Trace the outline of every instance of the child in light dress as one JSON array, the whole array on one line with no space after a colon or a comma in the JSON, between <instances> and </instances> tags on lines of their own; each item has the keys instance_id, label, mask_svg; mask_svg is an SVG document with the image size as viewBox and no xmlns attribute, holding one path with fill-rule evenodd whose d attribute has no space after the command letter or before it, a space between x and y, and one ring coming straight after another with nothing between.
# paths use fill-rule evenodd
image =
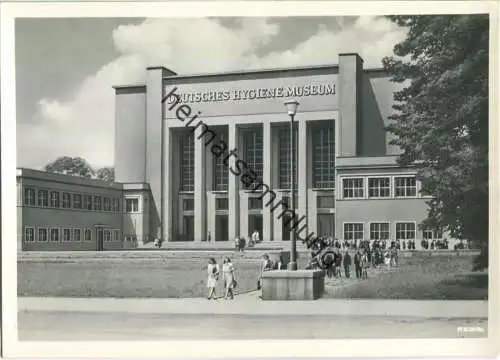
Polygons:
<instances>
[{"instance_id":1,"label":"child in light dress","mask_svg":"<svg viewBox=\"0 0 500 360\"><path fill-rule=\"evenodd\" d=\"M209 300L213 298L215 299L215 290L219 275L219 267L215 259L214 258L210 258L207 267L207 276L208 274L207 282L207 286L209 293L207 299Z\"/></svg>"},{"instance_id":2,"label":"child in light dress","mask_svg":"<svg viewBox=\"0 0 500 360\"><path fill-rule=\"evenodd\" d=\"M233 265L231 262L230 258L226 257L224 260L222 270L224 278L226 291L225 298L226 299L230 298L231 300L235 297L234 296L233 290L236 284L235 275L235 270Z\"/></svg>"}]
</instances>

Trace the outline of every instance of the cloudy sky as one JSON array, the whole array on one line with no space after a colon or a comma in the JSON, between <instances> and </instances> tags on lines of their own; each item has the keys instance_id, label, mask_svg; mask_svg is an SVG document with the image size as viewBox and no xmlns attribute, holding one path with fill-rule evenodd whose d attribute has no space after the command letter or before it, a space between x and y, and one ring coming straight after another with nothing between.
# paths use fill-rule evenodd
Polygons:
<instances>
[{"instance_id":1,"label":"cloudy sky","mask_svg":"<svg viewBox=\"0 0 500 360\"><path fill-rule=\"evenodd\" d=\"M180 73L216 72L238 69L265 68L337 63L339 52L357 52L363 57L366 67L380 67L382 57L392 54L393 45L405 38L405 31L383 18L369 17L318 17L314 18L215 18L181 19L16 19L17 165L21 167L40 168L60 156L82 156L96 167L114 165L114 98L113 85L142 82L147 66L162 65Z\"/></svg>"}]
</instances>

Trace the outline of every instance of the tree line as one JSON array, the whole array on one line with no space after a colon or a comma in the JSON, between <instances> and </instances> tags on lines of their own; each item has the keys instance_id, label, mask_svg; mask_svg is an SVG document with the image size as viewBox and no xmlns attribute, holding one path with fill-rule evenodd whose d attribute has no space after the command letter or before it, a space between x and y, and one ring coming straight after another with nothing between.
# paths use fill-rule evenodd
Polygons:
<instances>
[{"instance_id":1,"label":"tree line","mask_svg":"<svg viewBox=\"0 0 500 360\"><path fill-rule=\"evenodd\" d=\"M103 167L95 169L84 159L80 157L76 157L62 156L51 162L44 167L44 171L69 175L92 179L100 179L106 181L112 182L115 180L113 167Z\"/></svg>"}]
</instances>

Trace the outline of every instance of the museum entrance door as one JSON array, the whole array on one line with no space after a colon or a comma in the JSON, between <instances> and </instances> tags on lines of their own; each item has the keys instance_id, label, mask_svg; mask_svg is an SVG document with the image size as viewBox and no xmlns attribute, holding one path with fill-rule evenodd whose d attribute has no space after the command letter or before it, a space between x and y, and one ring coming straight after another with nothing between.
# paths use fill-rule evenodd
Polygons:
<instances>
[{"instance_id":1,"label":"museum entrance door","mask_svg":"<svg viewBox=\"0 0 500 360\"><path fill-rule=\"evenodd\" d=\"M96 230L97 234L97 251L103 251L104 249L103 242L104 244L104 230L102 227L98 227Z\"/></svg>"},{"instance_id":2,"label":"museum entrance door","mask_svg":"<svg viewBox=\"0 0 500 360\"><path fill-rule=\"evenodd\" d=\"M263 238L263 216L260 214L252 214L248 216L248 230L249 234L247 235L249 239L250 239L254 231L257 230L261 241Z\"/></svg>"}]
</instances>

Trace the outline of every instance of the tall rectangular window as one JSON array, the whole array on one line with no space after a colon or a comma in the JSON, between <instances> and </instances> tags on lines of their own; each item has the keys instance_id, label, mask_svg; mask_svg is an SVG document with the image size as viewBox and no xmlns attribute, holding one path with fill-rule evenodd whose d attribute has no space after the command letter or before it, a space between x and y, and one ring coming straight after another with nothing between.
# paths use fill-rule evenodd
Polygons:
<instances>
[{"instance_id":1,"label":"tall rectangular window","mask_svg":"<svg viewBox=\"0 0 500 360\"><path fill-rule=\"evenodd\" d=\"M38 231L38 241L41 242L47 242L48 238L48 235L47 228L39 228Z\"/></svg>"},{"instance_id":2,"label":"tall rectangular window","mask_svg":"<svg viewBox=\"0 0 500 360\"><path fill-rule=\"evenodd\" d=\"M103 207L104 211L110 211L111 209L111 199L108 197L104 197L103 203Z\"/></svg>"},{"instance_id":3,"label":"tall rectangular window","mask_svg":"<svg viewBox=\"0 0 500 360\"><path fill-rule=\"evenodd\" d=\"M82 195L80 194L73 194L73 208L76 209L82 209Z\"/></svg>"},{"instance_id":4,"label":"tall rectangular window","mask_svg":"<svg viewBox=\"0 0 500 360\"><path fill-rule=\"evenodd\" d=\"M364 194L364 183L363 178L344 178L342 183L343 187L343 197L346 198L363 198Z\"/></svg>"},{"instance_id":5,"label":"tall rectangular window","mask_svg":"<svg viewBox=\"0 0 500 360\"><path fill-rule=\"evenodd\" d=\"M416 196L416 180L415 176L410 176L406 177L395 177L395 196L398 197L412 197Z\"/></svg>"},{"instance_id":6,"label":"tall rectangular window","mask_svg":"<svg viewBox=\"0 0 500 360\"><path fill-rule=\"evenodd\" d=\"M38 190L38 206L43 207L47 207L49 206L48 191L46 190Z\"/></svg>"},{"instance_id":7,"label":"tall rectangular window","mask_svg":"<svg viewBox=\"0 0 500 360\"><path fill-rule=\"evenodd\" d=\"M188 198L190 199L183 199L183 203L182 201L183 206L182 207L183 211L194 211L194 199L192 198Z\"/></svg>"},{"instance_id":8,"label":"tall rectangular window","mask_svg":"<svg viewBox=\"0 0 500 360\"><path fill-rule=\"evenodd\" d=\"M92 230L90 229L84 229L84 240L87 241L92 241Z\"/></svg>"},{"instance_id":9,"label":"tall rectangular window","mask_svg":"<svg viewBox=\"0 0 500 360\"><path fill-rule=\"evenodd\" d=\"M80 242L81 240L81 230L79 228L76 228L72 229L72 237L73 241Z\"/></svg>"},{"instance_id":10,"label":"tall rectangular window","mask_svg":"<svg viewBox=\"0 0 500 360\"><path fill-rule=\"evenodd\" d=\"M382 177L380 178L369 178L368 181L368 194L370 198L377 198L390 197L390 178L388 177Z\"/></svg>"},{"instance_id":11,"label":"tall rectangular window","mask_svg":"<svg viewBox=\"0 0 500 360\"><path fill-rule=\"evenodd\" d=\"M59 242L59 228L51 228L50 231L50 241L53 242Z\"/></svg>"},{"instance_id":12,"label":"tall rectangular window","mask_svg":"<svg viewBox=\"0 0 500 360\"><path fill-rule=\"evenodd\" d=\"M319 127L312 127L312 141L313 167L312 171L313 177L313 188L335 188L335 131L333 121L331 121L328 125Z\"/></svg>"},{"instance_id":13,"label":"tall rectangular window","mask_svg":"<svg viewBox=\"0 0 500 360\"><path fill-rule=\"evenodd\" d=\"M112 211L116 212L120 212L120 199L118 198L113 198L113 204Z\"/></svg>"},{"instance_id":14,"label":"tall rectangular window","mask_svg":"<svg viewBox=\"0 0 500 360\"><path fill-rule=\"evenodd\" d=\"M32 227L25 227L25 242L34 242L35 240L35 235L34 228Z\"/></svg>"},{"instance_id":15,"label":"tall rectangular window","mask_svg":"<svg viewBox=\"0 0 500 360\"><path fill-rule=\"evenodd\" d=\"M258 197L249 197L248 200L249 210L262 210L263 208L263 199Z\"/></svg>"},{"instance_id":16,"label":"tall rectangular window","mask_svg":"<svg viewBox=\"0 0 500 360\"><path fill-rule=\"evenodd\" d=\"M86 210L92 210L92 196L88 195L84 195L83 198L83 208Z\"/></svg>"},{"instance_id":17,"label":"tall rectangular window","mask_svg":"<svg viewBox=\"0 0 500 360\"><path fill-rule=\"evenodd\" d=\"M191 133L185 133L180 136L181 163L180 170L181 181L180 182L180 187L181 191L193 192L194 190L194 134L190 132Z\"/></svg>"},{"instance_id":18,"label":"tall rectangular window","mask_svg":"<svg viewBox=\"0 0 500 360\"><path fill-rule=\"evenodd\" d=\"M370 226L370 240L388 240L389 238L389 223L383 222L385 223L371 223Z\"/></svg>"},{"instance_id":19,"label":"tall rectangular window","mask_svg":"<svg viewBox=\"0 0 500 360\"><path fill-rule=\"evenodd\" d=\"M400 222L396 223L396 239L399 240L414 240L416 237L416 226L414 222Z\"/></svg>"},{"instance_id":20,"label":"tall rectangular window","mask_svg":"<svg viewBox=\"0 0 500 360\"><path fill-rule=\"evenodd\" d=\"M137 198L127 198L129 199L125 199L126 212L130 213L137 212L140 210L138 209L139 203L139 199Z\"/></svg>"},{"instance_id":21,"label":"tall rectangular window","mask_svg":"<svg viewBox=\"0 0 500 360\"><path fill-rule=\"evenodd\" d=\"M99 211L103 210L102 209L102 203L101 196L94 196L93 199L93 206L94 210Z\"/></svg>"},{"instance_id":22,"label":"tall rectangular window","mask_svg":"<svg viewBox=\"0 0 500 360\"><path fill-rule=\"evenodd\" d=\"M227 210L228 208L228 198L217 198L215 199L216 205L216 210Z\"/></svg>"},{"instance_id":23,"label":"tall rectangular window","mask_svg":"<svg viewBox=\"0 0 500 360\"><path fill-rule=\"evenodd\" d=\"M254 172L257 176L258 181L262 181L263 171L263 132L261 127L258 128L243 130L244 155L244 159L247 165L248 169ZM252 188L252 185L247 187L243 184L244 188Z\"/></svg>"},{"instance_id":24,"label":"tall rectangular window","mask_svg":"<svg viewBox=\"0 0 500 360\"><path fill-rule=\"evenodd\" d=\"M290 131L289 127L285 127L280 129L278 134L279 136L279 185L280 189L291 189L290 178L291 165L290 136ZM293 127L293 132L294 163L293 171L295 187L297 185L297 180L298 140L298 131L297 127Z\"/></svg>"},{"instance_id":25,"label":"tall rectangular window","mask_svg":"<svg viewBox=\"0 0 500 360\"><path fill-rule=\"evenodd\" d=\"M66 192L63 192L62 205L63 208L68 209L66 208L71 208L71 194Z\"/></svg>"},{"instance_id":26,"label":"tall rectangular window","mask_svg":"<svg viewBox=\"0 0 500 360\"><path fill-rule=\"evenodd\" d=\"M59 192L57 191L51 191L50 194L50 206L54 208L59 208L60 206L60 201Z\"/></svg>"},{"instance_id":27,"label":"tall rectangular window","mask_svg":"<svg viewBox=\"0 0 500 360\"><path fill-rule=\"evenodd\" d=\"M24 191L24 205L31 206L35 206L35 189L31 188L25 188Z\"/></svg>"},{"instance_id":28,"label":"tall rectangular window","mask_svg":"<svg viewBox=\"0 0 500 360\"><path fill-rule=\"evenodd\" d=\"M228 191L228 179L229 167L224 163L224 159L225 159L227 155L227 150L226 153L220 154L220 156L213 155L213 159L214 163L213 162L214 176L214 185L213 190L218 191ZM219 142L222 141L226 144L228 144L228 135L227 131L217 133L217 139Z\"/></svg>"},{"instance_id":29,"label":"tall rectangular window","mask_svg":"<svg viewBox=\"0 0 500 360\"><path fill-rule=\"evenodd\" d=\"M344 223L344 240L357 240L359 241L364 239L364 224L360 223Z\"/></svg>"},{"instance_id":30,"label":"tall rectangular window","mask_svg":"<svg viewBox=\"0 0 500 360\"><path fill-rule=\"evenodd\" d=\"M64 242L68 242L71 241L71 229L67 228L64 228L63 231L63 240Z\"/></svg>"}]
</instances>

